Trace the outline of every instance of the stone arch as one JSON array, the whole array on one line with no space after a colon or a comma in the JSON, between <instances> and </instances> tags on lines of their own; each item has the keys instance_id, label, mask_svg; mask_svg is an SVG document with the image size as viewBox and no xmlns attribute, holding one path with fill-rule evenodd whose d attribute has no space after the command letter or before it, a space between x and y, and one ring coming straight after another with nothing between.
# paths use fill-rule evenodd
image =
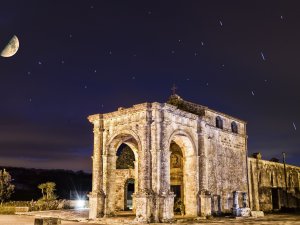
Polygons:
<instances>
[{"instance_id":1,"label":"stone arch","mask_svg":"<svg viewBox=\"0 0 300 225\"><path fill-rule=\"evenodd\" d=\"M177 129L172 132L168 140L167 146L170 146L172 141L177 138L177 142L175 141L180 147L182 147L190 145L191 148L187 149L189 151L183 151L183 155L184 157L192 155L197 155L196 143L191 134L187 131L181 129ZM178 137L183 137L185 138L181 140L183 141L179 141L180 138Z\"/></svg>"},{"instance_id":2,"label":"stone arch","mask_svg":"<svg viewBox=\"0 0 300 225\"><path fill-rule=\"evenodd\" d=\"M131 130L123 129L125 130L121 130L110 136L112 137L108 140L106 145L104 154L110 155L110 154L114 155L116 153L115 152L111 152L115 149L116 152L118 148L119 148L122 143L123 143L129 146L133 151L135 155L136 160L138 156L138 149L141 149L141 142L139 137L137 133L132 130Z\"/></svg>"},{"instance_id":3,"label":"stone arch","mask_svg":"<svg viewBox=\"0 0 300 225\"><path fill-rule=\"evenodd\" d=\"M173 131L168 140L168 147L170 148L172 142L176 143L181 149L183 157L183 200L185 211L186 216L197 216L197 212L198 208L197 203L197 196L199 184L198 180L197 155L197 151L196 144L189 132L179 129L174 131Z\"/></svg>"},{"instance_id":4,"label":"stone arch","mask_svg":"<svg viewBox=\"0 0 300 225\"><path fill-rule=\"evenodd\" d=\"M139 158L138 153L139 149L141 149L141 144L139 136L135 132L131 130L120 130L113 134L105 146L104 159L106 159L104 163L104 182L106 197L105 215L112 215L118 210L124 210L124 201L119 205L117 196L122 196L123 199L125 195L124 190L125 180L130 179L135 179L134 186L135 191L137 191L139 175L138 174L138 162ZM130 147L134 154L135 161L134 162L134 169L117 169L116 166L117 156L117 152L119 148L123 143ZM133 200L133 212L135 209L135 200ZM122 186L121 190L117 187ZM126 179L123 181L121 180Z\"/></svg>"}]
</instances>

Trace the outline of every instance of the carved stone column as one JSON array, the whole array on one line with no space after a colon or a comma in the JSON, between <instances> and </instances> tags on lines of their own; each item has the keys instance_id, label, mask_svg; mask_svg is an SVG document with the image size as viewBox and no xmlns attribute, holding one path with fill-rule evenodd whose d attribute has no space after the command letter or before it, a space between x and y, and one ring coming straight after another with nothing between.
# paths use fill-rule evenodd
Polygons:
<instances>
[{"instance_id":1,"label":"carved stone column","mask_svg":"<svg viewBox=\"0 0 300 225\"><path fill-rule=\"evenodd\" d=\"M107 164L106 166L107 170L107 179L106 186L107 184L106 191L106 199L105 215L106 217L110 217L115 215L115 205L116 187L115 183L116 167L116 160L117 156L108 154L107 156L106 154L106 160L105 160Z\"/></svg>"},{"instance_id":2,"label":"carved stone column","mask_svg":"<svg viewBox=\"0 0 300 225\"><path fill-rule=\"evenodd\" d=\"M203 190L204 192L208 190L208 184L207 165L207 154L206 150L207 148L205 145L205 137L203 132L205 125L206 124L202 121L198 121L198 139L199 157L199 190Z\"/></svg>"},{"instance_id":3,"label":"carved stone column","mask_svg":"<svg viewBox=\"0 0 300 225\"><path fill-rule=\"evenodd\" d=\"M135 214L136 212L136 206L135 193L138 192L138 168L137 170L138 166L138 162L136 161L134 161L134 190L135 190L132 196L132 210Z\"/></svg>"},{"instance_id":4,"label":"carved stone column","mask_svg":"<svg viewBox=\"0 0 300 225\"><path fill-rule=\"evenodd\" d=\"M94 146L92 160L93 160L93 164L92 187L92 191L89 195L89 208L90 206L89 217L90 219L94 219L98 217L102 217L104 214L105 196L103 190L103 162L102 158L103 150L103 134L104 130L103 127L103 115L96 115L88 118L90 122L94 124L94 130L93 128L94 136Z\"/></svg>"},{"instance_id":5,"label":"carved stone column","mask_svg":"<svg viewBox=\"0 0 300 225\"><path fill-rule=\"evenodd\" d=\"M150 151L151 145L150 141L151 133L150 121L148 120L146 124L141 127L142 131L141 141L142 143L142 148L138 151L139 156L138 167L139 175L138 188L138 192L134 196L136 204L136 222L152 222L154 217L153 212L154 204L154 194L151 188L151 155ZM149 118L149 116L146 117Z\"/></svg>"},{"instance_id":6,"label":"carved stone column","mask_svg":"<svg viewBox=\"0 0 300 225\"><path fill-rule=\"evenodd\" d=\"M160 197L160 211L159 215L161 223L162 222L169 222L173 220L174 214L173 207L174 209L174 199L175 195L174 193L170 191L170 159L171 151L169 150L169 146L165 145L164 144L164 149L161 153L161 187L159 195Z\"/></svg>"}]
</instances>

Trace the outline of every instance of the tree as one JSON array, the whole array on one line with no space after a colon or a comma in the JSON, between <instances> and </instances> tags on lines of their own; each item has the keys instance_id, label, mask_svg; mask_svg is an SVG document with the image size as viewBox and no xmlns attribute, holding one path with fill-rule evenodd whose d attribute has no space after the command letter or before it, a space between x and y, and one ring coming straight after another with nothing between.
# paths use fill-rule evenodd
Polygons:
<instances>
[{"instance_id":1,"label":"tree","mask_svg":"<svg viewBox=\"0 0 300 225\"><path fill-rule=\"evenodd\" d=\"M53 182L45 182L47 183L43 183L37 186L39 187L37 188L41 189L42 195L43 195L42 200L55 200L57 197L54 192L56 190L55 188L56 184Z\"/></svg>"},{"instance_id":2,"label":"tree","mask_svg":"<svg viewBox=\"0 0 300 225\"><path fill-rule=\"evenodd\" d=\"M5 200L9 199L11 195L14 191L15 186L11 184L12 179L11 178L10 174L4 169L2 170L0 170L0 198L1 206Z\"/></svg>"}]
</instances>

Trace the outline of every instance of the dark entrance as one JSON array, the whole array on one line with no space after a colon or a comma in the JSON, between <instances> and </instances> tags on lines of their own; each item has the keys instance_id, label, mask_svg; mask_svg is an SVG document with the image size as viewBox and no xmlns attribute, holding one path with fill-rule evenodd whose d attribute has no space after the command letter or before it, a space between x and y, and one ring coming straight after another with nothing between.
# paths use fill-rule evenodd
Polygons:
<instances>
[{"instance_id":1,"label":"dark entrance","mask_svg":"<svg viewBox=\"0 0 300 225\"><path fill-rule=\"evenodd\" d=\"M133 194L135 189L134 186L134 179L131 179L127 180L125 187L125 199L124 197L125 203L125 210L132 210L133 203L132 194Z\"/></svg>"},{"instance_id":2,"label":"dark entrance","mask_svg":"<svg viewBox=\"0 0 300 225\"><path fill-rule=\"evenodd\" d=\"M276 188L272 188L272 202L273 210L279 209L279 190Z\"/></svg>"},{"instance_id":3,"label":"dark entrance","mask_svg":"<svg viewBox=\"0 0 300 225\"><path fill-rule=\"evenodd\" d=\"M174 199L174 212L177 213L181 213L182 204L181 193L181 185L171 185L171 191L176 195Z\"/></svg>"}]
</instances>

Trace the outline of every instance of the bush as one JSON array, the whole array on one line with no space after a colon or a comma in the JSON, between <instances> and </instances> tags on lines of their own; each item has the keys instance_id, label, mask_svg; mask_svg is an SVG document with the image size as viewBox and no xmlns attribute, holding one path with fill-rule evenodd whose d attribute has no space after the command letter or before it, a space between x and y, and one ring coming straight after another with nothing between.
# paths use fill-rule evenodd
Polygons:
<instances>
[{"instance_id":1,"label":"bush","mask_svg":"<svg viewBox=\"0 0 300 225\"><path fill-rule=\"evenodd\" d=\"M5 215L10 214L15 214L15 207L0 206L0 214L7 214Z\"/></svg>"},{"instance_id":2,"label":"bush","mask_svg":"<svg viewBox=\"0 0 300 225\"><path fill-rule=\"evenodd\" d=\"M11 184L12 179L11 178L10 174L4 169L2 170L0 170L0 201L1 207L6 200L10 198L11 195L14 191L15 186Z\"/></svg>"},{"instance_id":3,"label":"bush","mask_svg":"<svg viewBox=\"0 0 300 225\"><path fill-rule=\"evenodd\" d=\"M61 200L45 200L41 199L37 201L12 201L3 203L3 208L2 206L3 210L7 210L5 208L11 208L15 209L15 207L29 207L29 211L38 211L51 210L55 210L59 209L59 205L61 205L61 208L69 208L71 207L67 204L65 204L69 201Z\"/></svg>"}]
</instances>

